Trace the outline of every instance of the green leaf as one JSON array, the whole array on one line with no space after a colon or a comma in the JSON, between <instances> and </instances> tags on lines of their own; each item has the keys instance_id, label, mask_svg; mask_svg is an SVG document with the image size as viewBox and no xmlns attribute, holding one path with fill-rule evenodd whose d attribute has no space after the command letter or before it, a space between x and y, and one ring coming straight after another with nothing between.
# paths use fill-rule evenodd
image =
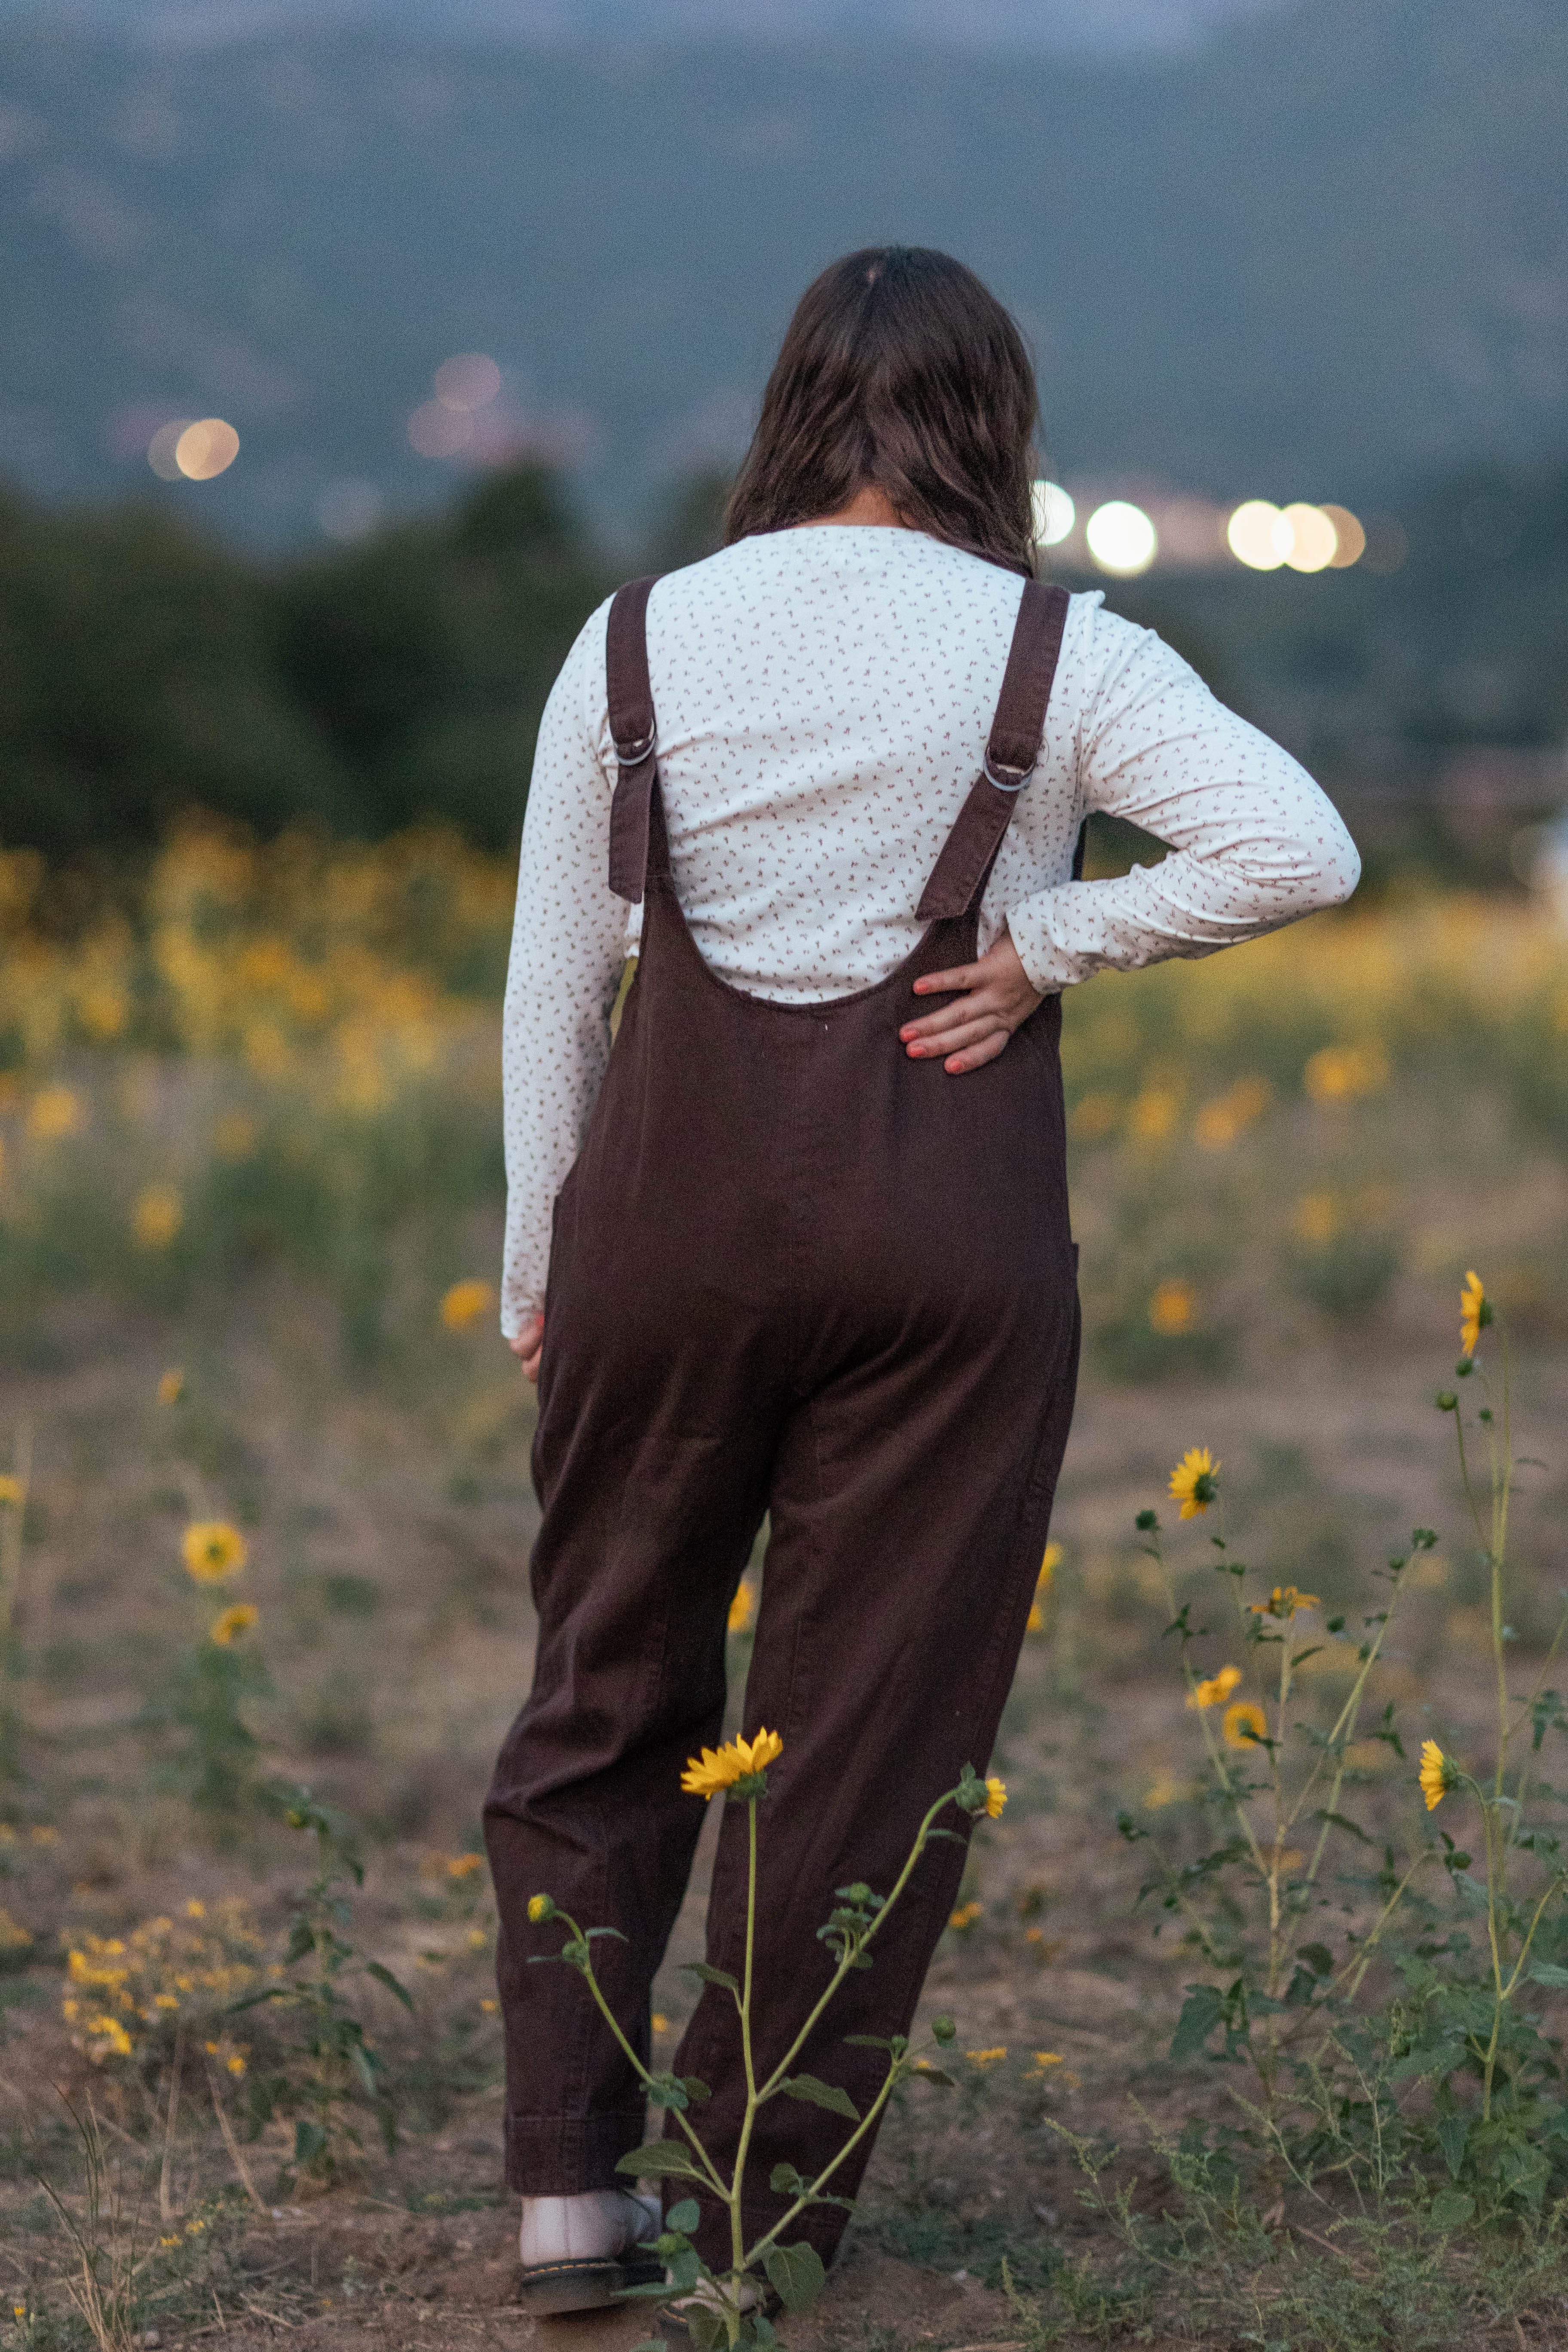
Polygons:
<instances>
[{"instance_id":1,"label":"green leaf","mask_svg":"<svg viewBox=\"0 0 1568 2352\"><path fill-rule=\"evenodd\" d=\"M770 2189L775 2193L795 2196L805 2186L795 2166L788 2162L780 2162L773 2167L770 2176Z\"/></svg>"},{"instance_id":2,"label":"green leaf","mask_svg":"<svg viewBox=\"0 0 1568 2352\"><path fill-rule=\"evenodd\" d=\"M319 2124L301 2118L296 2122L293 2160L296 2165L309 2166L317 2160L328 2147L328 2132Z\"/></svg>"},{"instance_id":3,"label":"green leaf","mask_svg":"<svg viewBox=\"0 0 1568 2352\"><path fill-rule=\"evenodd\" d=\"M1225 2006L1223 1997L1215 1988L1205 1985L1189 1987L1168 2055L1175 2061L1198 2054L1203 2051L1208 2036L1222 2019Z\"/></svg>"},{"instance_id":4,"label":"green leaf","mask_svg":"<svg viewBox=\"0 0 1568 2352\"><path fill-rule=\"evenodd\" d=\"M596 1937L612 1937L618 1940L626 1941L629 1940L622 1932L608 1927L596 1927L586 1930L586 1939L590 1940Z\"/></svg>"},{"instance_id":5,"label":"green leaf","mask_svg":"<svg viewBox=\"0 0 1568 2352\"><path fill-rule=\"evenodd\" d=\"M1446 2231L1459 2228L1470 2220L1475 2210L1475 2200L1471 2195L1449 2188L1441 2191L1433 2199L1428 2216L1436 2229Z\"/></svg>"},{"instance_id":6,"label":"green leaf","mask_svg":"<svg viewBox=\"0 0 1568 2352\"><path fill-rule=\"evenodd\" d=\"M710 1964L702 1961L684 1964L684 1972L692 1973L703 1982L715 1985L738 1995L740 1989L737 1979L731 1974Z\"/></svg>"},{"instance_id":7,"label":"green leaf","mask_svg":"<svg viewBox=\"0 0 1568 2352\"><path fill-rule=\"evenodd\" d=\"M772 2246L764 2256L764 2266L770 2282L786 2307L792 2311L805 2311L822 2292L826 2277L824 2266L816 2250L804 2241L790 2247Z\"/></svg>"},{"instance_id":8,"label":"green leaf","mask_svg":"<svg viewBox=\"0 0 1568 2352\"><path fill-rule=\"evenodd\" d=\"M379 1961L367 1962L367 1973L392 1992L411 2013L414 2007L410 1995L392 1972Z\"/></svg>"},{"instance_id":9,"label":"green leaf","mask_svg":"<svg viewBox=\"0 0 1568 2352\"><path fill-rule=\"evenodd\" d=\"M1355 1822L1339 1812L1326 1810L1317 1810L1312 1817L1319 1821L1340 1828L1363 1843L1370 1843L1366 1832Z\"/></svg>"},{"instance_id":10,"label":"green leaf","mask_svg":"<svg viewBox=\"0 0 1568 2352\"><path fill-rule=\"evenodd\" d=\"M1450 2114L1441 2116L1436 2125L1436 2136L1452 2178L1457 2179L1461 2171L1469 2129L1469 2118L1462 2114Z\"/></svg>"},{"instance_id":11,"label":"green leaf","mask_svg":"<svg viewBox=\"0 0 1568 2352\"><path fill-rule=\"evenodd\" d=\"M1332 1973L1332 1957L1327 1947L1320 1943L1314 1943L1299 1948L1298 1956L1308 1967L1315 1977L1325 1978Z\"/></svg>"},{"instance_id":12,"label":"green leaf","mask_svg":"<svg viewBox=\"0 0 1568 2352\"><path fill-rule=\"evenodd\" d=\"M637 2178L681 2177L700 2179L703 2176L693 2156L677 2140L664 2139L645 2146L618 2159L614 2168Z\"/></svg>"},{"instance_id":13,"label":"green leaf","mask_svg":"<svg viewBox=\"0 0 1568 2352\"><path fill-rule=\"evenodd\" d=\"M953 2078L943 2070L927 2062L917 2062L910 2070L912 2077L937 2087L957 2088Z\"/></svg>"},{"instance_id":14,"label":"green leaf","mask_svg":"<svg viewBox=\"0 0 1568 2352\"><path fill-rule=\"evenodd\" d=\"M889 2052L892 2046L889 2038L860 2034L843 2036L845 2046L855 2046L879 2049Z\"/></svg>"},{"instance_id":15,"label":"green leaf","mask_svg":"<svg viewBox=\"0 0 1568 2352\"><path fill-rule=\"evenodd\" d=\"M698 2348L698 2352L728 2352L729 2338L727 2322L722 2313L704 2309L700 2305L694 2305L682 2315L690 2340Z\"/></svg>"},{"instance_id":16,"label":"green leaf","mask_svg":"<svg viewBox=\"0 0 1568 2352\"><path fill-rule=\"evenodd\" d=\"M700 2219L700 2208L696 2199L683 2198L670 2209L665 2217L665 2227L668 2231L688 2234L698 2226Z\"/></svg>"},{"instance_id":17,"label":"green leaf","mask_svg":"<svg viewBox=\"0 0 1568 2352\"><path fill-rule=\"evenodd\" d=\"M847 2092L809 2074L803 2074L784 2080L777 2086L782 2095L826 2109L857 2123L860 2121L859 2114Z\"/></svg>"},{"instance_id":18,"label":"green leaf","mask_svg":"<svg viewBox=\"0 0 1568 2352\"><path fill-rule=\"evenodd\" d=\"M700 2078L693 2076L678 2077L689 2100L700 2103L711 2099L712 2095L710 2087Z\"/></svg>"},{"instance_id":19,"label":"green leaf","mask_svg":"<svg viewBox=\"0 0 1568 2352\"><path fill-rule=\"evenodd\" d=\"M1530 1973L1532 1980L1548 1989L1568 1989L1568 1969L1544 1960L1537 1960L1532 1964Z\"/></svg>"}]
</instances>

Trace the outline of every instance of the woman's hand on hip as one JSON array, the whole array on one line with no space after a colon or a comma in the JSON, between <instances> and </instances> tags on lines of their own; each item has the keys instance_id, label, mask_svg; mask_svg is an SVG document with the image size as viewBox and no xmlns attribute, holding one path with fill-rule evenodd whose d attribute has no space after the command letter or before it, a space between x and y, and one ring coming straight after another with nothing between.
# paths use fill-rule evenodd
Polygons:
<instances>
[{"instance_id":1,"label":"woman's hand on hip","mask_svg":"<svg viewBox=\"0 0 1568 2352\"><path fill-rule=\"evenodd\" d=\"M523 1372L530 1381L537 1383L542 1347L544 1318L542 1313L536 1313L526 1321L521 1331L508 1343L514 1353L520 1360Z\"/></svg>"},{"instance_id":2,"label":"woman's hand on hip","mask_svg":"<svg viewBox=\"0 0 1568 2352\"><path fill-rule=\"evenodd\" d=\"M903 1026L899 1034L911 1059L945 1055L944 1071L956 1076L979 1067L1002 1053L1013 1033L1044 999L1030 982L1005 927L990 950L973 964L921 977L913 983L915 994L952 993L952 1000L939 1010Z\"/></svg>"}]
</instances>

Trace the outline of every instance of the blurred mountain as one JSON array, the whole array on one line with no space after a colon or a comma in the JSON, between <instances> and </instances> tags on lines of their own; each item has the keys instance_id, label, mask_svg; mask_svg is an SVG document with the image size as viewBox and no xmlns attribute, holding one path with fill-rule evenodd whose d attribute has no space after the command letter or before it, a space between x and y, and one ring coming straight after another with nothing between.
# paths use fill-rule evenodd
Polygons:
<instances>
[{"instance_id":1,"label":"blurred mountain","mask_svg":"<svg viewBox=\"0 0 1568 2352\"><path fill-rule=\"evenodd\" d=\"M920 45L870 35L977 20L958 0L870 0L863 11L792 9L789 21L858 26L855 46L463 38L458 2L402 11L348 25L313 10L308 28L214 9L207 39L192 12L121 3L107 31L92 19L0 37L0 474L49 498L138 491L252 543L282 545L444 499L472 459L531 454L576 465L602 524L629 541L671 475L734 460L792 300L817 266L854 244L896 238L957 250L1016 308L1037 347L1051 466L1066 476L1162 479L1213 494L1383 499L1439 462L1527 459L1560 443L1568 383L1568 10L1544 0L1311 0L1231 16L1200 44L1114 59ZM457 457L416 456L407 428L446 357L493 354L501 387ZM240 459L211 484L156 482L144 452L163 420L220 414L238 427ZM684 23L647 0L603 0L604 26ZM740 15L741 0L706 0L703 23ZM1047 21L1011 0L1000 18Z\"/></svg>"},{"instance_id":2,"label":"blurred mountain","mask_svg":"<svg viewBox=\"0 0 1568 2352\"><path fill-rule=\"evenodd\" d=\"M1294 0L70 0L44 8L35 0L0 0L0 26L50 24L112 29L152 43L215 45L281 25L354 21L447 37L478 33L534 42L637 38L665 41L721 37L772 42L892 37L993 49L1074 50L1101 54L1190 45L1229 17L1294 5Z\"/></svg>"}]
</instances>

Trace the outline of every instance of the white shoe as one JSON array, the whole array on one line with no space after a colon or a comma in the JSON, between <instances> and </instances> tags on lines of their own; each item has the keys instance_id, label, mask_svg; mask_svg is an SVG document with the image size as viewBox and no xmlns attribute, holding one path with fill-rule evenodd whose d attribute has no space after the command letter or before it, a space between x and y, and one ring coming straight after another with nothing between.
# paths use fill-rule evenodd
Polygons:
<instances>
[{"instance_id":1,"label":"white shoe","mask_svg":"<svg viewBox=\"0 0 1568 2352\"><path fill-rule=\"evenodd\" d=\"M657 2283L662 2275L661 2264L647 2245L662 2229L662 2210L658 2196L613 2189L563 2197L524 2197L519 2242L523 2269L520 2301L535 2315L545 2315L609 2306L617 2300L616 2289Z\"/></svg>"}]
</instances>

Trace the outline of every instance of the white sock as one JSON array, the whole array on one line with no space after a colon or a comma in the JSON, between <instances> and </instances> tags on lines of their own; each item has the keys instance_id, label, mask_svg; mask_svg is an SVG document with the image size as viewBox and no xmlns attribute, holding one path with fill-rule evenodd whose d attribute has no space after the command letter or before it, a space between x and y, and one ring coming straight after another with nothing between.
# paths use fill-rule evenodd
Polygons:
<instances>
[{"instance_id":1,"label":"white sock","mask_svg":"<svg viewBox=\"0 0 1568 2352\"><path fill-rule=\"evenodd\" d=\"M708 2310L721 2311L728 2307L725 2300L713 2282L703 2280L689 2294L673 2298L670 2308L679 2312L696 2304ZM759 2302L756 2288L748 2282L742 2282L739 2290L738 2303L740 2311L743 2314L755 2310Z\"/></svg>"},{"instance_id":2,"label":"white sock","mask_svg":"<svg viewBox=\"0 0 1568 2352\"><path fill-rule=\"evenodd\" d=\"M523 2197L519 2242L522 2263L528 2267L562 2261L610 2258L658 2233L662 2218L658 2196L613 2189L561 2197Z\"/></svg>"}]
</instances>

